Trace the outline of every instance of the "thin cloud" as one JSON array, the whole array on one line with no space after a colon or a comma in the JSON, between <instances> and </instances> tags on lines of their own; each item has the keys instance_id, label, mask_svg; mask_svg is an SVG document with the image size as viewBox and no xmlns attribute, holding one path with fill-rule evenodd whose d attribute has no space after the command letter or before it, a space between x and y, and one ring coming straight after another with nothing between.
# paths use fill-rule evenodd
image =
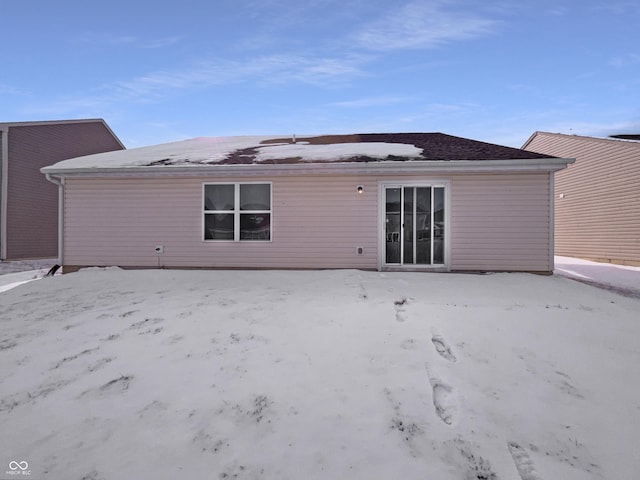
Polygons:
<instances>
[{"instance_id":1,"label":"thin cloud","mask_svg":"<svg viewBox=\"0 0 640 480\"><path fill-rule=\"evenodd\" d=\"M363 57L350 57L348 58L304 58L303 62L298 67L298 71L288 72L285 70L281 72L281 81L287 81L291 78L301 82L317 86L329 86L346 82L353 78L367 75L360 67L367 60Z\"/></svg>"},{"instance_id":2,"label":"thin cloud","mask_svg":"<svg viewBox=\"0 0 640 480\"><path fill-rule=\"evenodd\" d=\"M465 40L489 34L498 22L467 12L445 9L446 2L433 2L415 1L406 5L396 13L370 24L354 36L355 43L362 48L377 51L387 51L403 49L434 48L453 41Z\"/></svg>"},{"instance_id":3,"label":"thin cloud","mask_svg":"<svg viewBox=\"0 0 640 480\"><path fill-rule=\"evenodd\" d=\"M433 120L442 121L448 118L457 117L467 115L477 114L480 105L469 103L432 103L418 108L415 113L403 116L400 120L404 123L411 123L426 120Z\"/></svg>"},{"instance_id":4,"label":"thin cloud","mask_svg":"<svg viewBox=\"0 0 640 480\"><path fill-rule=\"evenodd\" d=\"M604 122L578 120L574 121L567 119L558 120L565 112L561 110L552 109L538 112L527 111L517 115L513 115L499 123L491 122L492 128L487 129L487 124L478 127L478 132L490 132L488 138L483 140L487 141L520 148L535 131L542 131L560 133L571 135L577 135L599 137L605 138L613 134L630 133L640 133L640 120ZM575 119L580 117L572 113ZM482 134L473 132L475 136Z\"/></svg>"},{"instance_id":5,"label":"thin cloud","mask_svg":"<svg viewBox=\"0 0 640 480\"><path fill-rule=\"evenodd\" d=\"M376 97L371 97L345 101L335 102L328 105L332 106L350 108L359 108L378 107L406 103L414 101L414 99L410 97L394 96L380 96Z\"/></svg>"},{"instance_id":6,"label":"thin cloud","mask_svg":"<svg viewBox=\"0 0 640 480\"><path fill-rule=\"evenodd\" d=\"M163 96L173 91L197 88L207 88L236 83L253 82L266 85L277 83L297 82L321 86L329 86L334 83L339 83L364 74L359 66L366 60L362 57L338 58L314 58L292 55L271 55L240 61L215 60L202 62L190 68L172 71L160 71L115 84L111 88L120 96L151 99Z\"/></svg>"},{"instance_id":7,"label":"thin cloud","mask_svg":"<svg viewBox=\"0 0 640 480\"><path fill-rule=\"evenodd\" d=\"M11 85L5 84L1 84L0 82L0 95L7 95L24 96L28 96L29 94L30 93L25 90Z\"/></svg>"},{"instance_id":8,"label":"thin cloud","mask_svg":"<svg viewBox=\"0 0 640 480\"><path fill-rule=\"evenodd\" d=\"M633 1L601 1L592 6L592 9L597 12L598 11L603 11L607 13L618 15L637 15L638 11L638 7L637 2L632 0Z\"/></svg>"},{"instance_id":9,"label":"thin cloud","mask_svg":"<svg viewBox=\"0 0 640 480\"><path fill-rule=\"evenodd\" d=\"M79 42L110 47L121 47L119 46L134 47L144 49L151 49L162 48L176 44L182 40L182 36L171 36L152 39L144 39L136 36L128 35L118 35L102 34L88 33L78 39Z\"/></svg>"},{"instance_id":10,"label":"thin cloud","mask_svg":"<svg viewBox=\"0 0 640 480\"><path fill-rule=\"evenodd\" d=\"M85 94L79 93L65 96L48 103L42 102L27 109L29 114L72 115L77 112L100 111L124 103L156 103L181 93L233 84L250 83L267 86L272 84L302 83L324 88L328 88L348 82L355 77L364 75L360 67L368 58L356 56L344 58L320 58L290 55L272 55L239 61L215 60L204 61L187 68L157 71L128 80L103 85Z\"/></svg>"},{"instance_id":11,"label":"thin cloud","mask_svg":"<svg viewBox=\"0 0 640 480\"><path fill-rule=\"evenodd\" d=\"M640 63L640 54L633 53L626 54L617 56L610 61L610 65L614 66L619 68L626 67Z\"/></svg>"},{"instance_id":12,"label":"thin cloud","mask_svg":"<svg viewBox=\"0 0 640 480\"><path fill-rule=\"evenodd\" d=\"M581 134L594 136L607 137L611 135L628 133L631 134L638 134L640 131L640 119L635 119L635 120L616 122L608 124L588 123L580 124L573 130L578 130Z\"/></svg>"},{"instance_id":13,"label":"thin cloud","mask_svg":"<svg viewBox=\"0 0 640 480\"><path fill-rule=\"evenodd\" d=\"M21 113L32 116L45 115L59 117L73 116L82 117L103 117L104 113L111 101L108 97L96 95L92 96L72 95L74 96L65 96L50 102L38 102L36 106L26 106L21 109Z\"/></svg>"},{"instance_id":14,"label":"thin cloud","mask_svg":"<svg viewBox=\"0 0 640 480\"><path fill-rule=\"evenodd\" d=\"M560 16L564 16L570 13L568 7L562 5L558 5L550 8L545 11L547 15L559 17Z\"/></svg>"},{"instance_id":15,"label":"thin cloud","mask_svg":"<svg viewBox=\"0 0 640 480\"><path fill-rule=\"evenodd\" d=\"M173 36L169 37L165 37L157 39L149 40L144 41L140 42L139 47L145 49L151 49L162 48L176 44L180 42L183 37L179 36Z\"/></svg>"}]
</instances>

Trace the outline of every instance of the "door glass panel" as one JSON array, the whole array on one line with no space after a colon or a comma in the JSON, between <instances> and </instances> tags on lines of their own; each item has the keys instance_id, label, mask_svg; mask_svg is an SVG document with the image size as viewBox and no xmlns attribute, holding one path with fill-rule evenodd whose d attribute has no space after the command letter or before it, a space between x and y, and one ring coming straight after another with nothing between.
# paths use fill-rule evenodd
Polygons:
<instances>
[{"instance_id":1,"label":"door glass panel","mask_svg":"<svg viewBox=\"0 0 640 480\"><path fill-rule=\"evenodd\" d=\"M436 187L434 190L434 217L433 226L434 234L433 236L434 246L433 250L434 254L433 264L444 264L444 248L445 234L444 236L445 221L444 188L440 187Z\"/></svg>"},{"instance_id":2,"label":"door glass panel","mask_svg":"<svg viewBox=\"0 0 640 480\"><path fill-rule=\"evenodd\" d=\"M431 187L421 187L417 188L416 223L416 264L431 264Z\"/></svg>"},{"instance_id":3,"label":"door glass panel","mask_svg":"<svg viewBox=\"0 0 640 480\"><path fill-rule=\"evenodd\" d=\"M404 208L403 231L403 264L414 264L414 192L414 187L404 187Z\"/></svg>"},{"instance_id":4,"label":"door glass panel","mask_svg":"<svg viewBox=\"0 0 640 480\"><path fill-rule=\"evenodd\" d=\"M386 264L419 265L439 265L445 263L445 187L400 187L398 188L385 188L385 218Z\"/></svg>"},{"instance_id":5,"label":"door glass panel","mask_svg":"<svg viewBox=\"0 0 640 480\"><path fill-rule=\"evenodd\" d=\"M400 264L400 238L401 188L387 188L385 202L386 202L385 211L385 232L386 254L386 264Z\"/></svg>"}]
</instances>

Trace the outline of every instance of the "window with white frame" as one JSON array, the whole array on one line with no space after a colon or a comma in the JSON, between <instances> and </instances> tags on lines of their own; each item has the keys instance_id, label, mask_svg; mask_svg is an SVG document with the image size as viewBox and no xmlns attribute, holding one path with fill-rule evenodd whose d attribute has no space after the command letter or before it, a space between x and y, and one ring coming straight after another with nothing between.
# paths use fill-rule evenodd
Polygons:
<instances>
[{"instance_id":1,"label":"window with white frame","mask_svg":"<svg viewBox=\"0 0 640 480\"><path fill-rule=\"evenodd\" d=\"M215 184L204 184L203 194L204 200L204 240L231 241L271 241L271 183L217 183Z\"/></svg>"}]
</instances>

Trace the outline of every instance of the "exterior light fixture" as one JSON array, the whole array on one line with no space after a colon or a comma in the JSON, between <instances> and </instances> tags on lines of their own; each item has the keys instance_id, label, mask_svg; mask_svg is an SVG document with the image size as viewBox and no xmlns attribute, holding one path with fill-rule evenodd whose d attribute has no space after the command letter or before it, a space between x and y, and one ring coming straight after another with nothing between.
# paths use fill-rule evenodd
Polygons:
<instances>
[{"instance_id":1,"label":"exterior light fixture","mask_svg":"<svg viewBox=\"0 0 640 480\"><path fill-rule=\"evenodd\" d=\"M358 194L362 194L364 191L364 186L362 185L358 185L356 188L356 190Z\"/></svg>"}]
</instances>

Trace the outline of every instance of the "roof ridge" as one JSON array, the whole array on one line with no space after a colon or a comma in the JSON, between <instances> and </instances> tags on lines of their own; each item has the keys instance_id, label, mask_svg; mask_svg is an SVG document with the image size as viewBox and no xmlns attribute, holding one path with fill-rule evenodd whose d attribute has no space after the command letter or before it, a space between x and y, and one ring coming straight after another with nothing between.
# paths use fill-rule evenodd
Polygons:
<instances>
[{"instance_id":1,"label":"roof ridge","mask_svg":"<svg viewBox=\"0 0 640 480\"><path fill-rule=\"evenodd\" d=\"M558 136L568 138L574 138L595 141L601 141L623 143L627 143L631 145L640 145L640 139L637 140L633 139L627 139L617 138L609 136L605 137L594 136L573 134L568 134L557 132L536 131L524 145L523 148L537 135L541 135Z\"/></svg>"}]
</instances>

